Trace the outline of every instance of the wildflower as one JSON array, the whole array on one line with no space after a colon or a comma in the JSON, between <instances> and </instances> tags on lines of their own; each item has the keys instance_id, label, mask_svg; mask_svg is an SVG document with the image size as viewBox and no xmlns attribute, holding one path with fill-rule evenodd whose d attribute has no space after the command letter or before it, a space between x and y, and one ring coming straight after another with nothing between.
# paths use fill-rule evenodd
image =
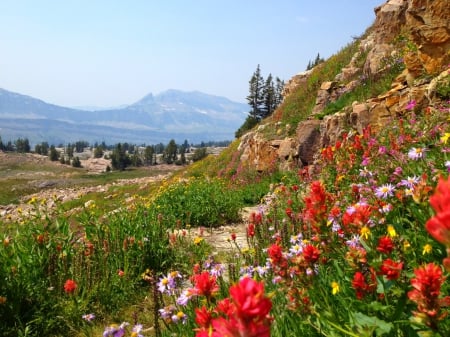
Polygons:
<instances>
[{"instance_id":1,"label":"wildflower","mask_svg":"<svg viewBox=\"0 0 450 337\"><path fill-rule=\"evenodd\" d=\"M450 246L450 202L449 204L450 196L450 177L446 180L440 179L435 192L430 198L430 203L437 214L426 222L426 229L433 238L439 242L445 245Z\"/></svg>"},{"instance_id":2,"label":"wildflower","mask_svg":"<svg viewBox=\"0 0 450 337\"><path fill-rule=\"evenodd\" d=\"M231 239L232 241L236 241L236 236L237 238L236 233L232 233L231 235Z\"/></svg>"},{"instance_id":3,"label":"wildflower","mask_svg":"<svg viewBox=\"0 0 450 337\"><path fill-rule=\"evenodd\" d=\"M254 223L249 223L247 227L247 236L251 238L254 237L255 233L255 227Z\"/></svg>"},{"instance_id":4,"label":"wildflower","mask_svg":"<svg viewBox=\"0 0 450 337\"><path fill-rule=\"evenodd\" d=\"M365 226L361 228L360 235L367 240L370 236L371 235L371 231L370 231L369 227Z\"/></svg>"},{"instance_id":5,"label":"wildflower","mask_svg":"<svg viewBox=\"0 0 450 337\"><path fill-rule=\"evenodd\" d=\"M304 259L309 263L313 263L317 261L319 259L320 255L320 250L316 247L310 244L309 244L304 247L303 252Z\"/></svg>"},{"instance_id":6,"label":"wildflower","mask_svg":"<svg viewBox=\"0 0 450 337\"><path fill-rule=\"evenodd\" d=\"M446 144L450 137L450 133L444 133L444 134L440 139L442 143Z\"/></svg>"},{"instance_id":7,"label":"wildflower","mask_svg":"<svg viewBox=\"0 0 450 337\"><path fill-rule=\"evenodd\" d=\"M415 100L410 100L412 101L409 101L405 108L408 110L413 110L417 103Z\"/></svg>"},{"instance_id":8,"label":"wildflower","mask_svg":"<svg viewBox=\"0 0 450 337\"><path fill-rule=\"evenodd\" d=\"M373 292L376 288L376 276L374 271L372 268L368 268L370 269L364 271L364 273L360 271L357 271L354 275L352 282L352 285L356 292L356 295L358 299L362 299L366 293ZM365 279L368 278L368 280Z\"/></svg>"},{"instance_id":9,"label":"wildflower","mask_svg":"<svg viewBox=\"0 0 450 337\"><path fill-rule=\"evenodd\" d=\"M388 280L395 280L399 278L401 271L403 268L403 262L395 262L390 259L385 259L387 260L384 260L380 268L382 274L387 277Z\"/></svg>"},{"instance_id":10,"label":"wildflower","mask_svg":"<svg viewBox=\"0 0 450 337\"><path fill-rule=\"evenodd\" d=\"M340 291L339 284L337 282L333 281L331 284L332 290L332 294L335 295Z\"/></svg>"},{"instance_id":11,"label":"wildflower","mask_svg":"<svg viewBox=\"0 0 450 337\"><path fill-rule=\"evenodd\" d=\"M351 239L346 241L346 245L351 248L356 248L360 247L360 236L358 235L353 235Z\"/></svg>"},{"instance_id":12,"label":"wildflower","mask_svg":"<svg viewBox=\"0 0 450 337\"><path fill-rule=\"evenodd\" d=\"M92 313L88 314L86 314L82 315L82 319L83 319L88 322L90 322L95 319L95 315Z\"/></svg>"},{"instance_id":13,"label":"wildflower","mask_svg":"<svg viewBox=\"0 0 450 337\"><path fill-rule=\"evenodd\" d=\"M393 242L389 236L384 236L379 239L377 248L375 249L381 253L385 254L389 254L393 251L394 247L394 246Z\"/></svg>"},{"instance_id":14,"label":"wildflower","mask_svg":"<svg viewBox=\"0 0 450 337\"><path fill-rule=\"evenodd\" d=\"M379 198L385 199L390 196L393 196L393 193L395 189L393 185L391 184L385 184L375 189L375 195Z\"/></svg>"},{"instance_id":15,"label":"wildflower","mask_svg":"<svg viewBox=\"0 0 450 337\"><path fill-rule=\"evenodd\" d=\"M236 306L236 313L240 318L252 320L256 318L265 318L268 314L272 306L271 300L264 295L264 282L258 282L251 278L243 278L238 284L231 286L229 291L232 299Z\"/></svg>"},{"instance_id":16,"label":"wildflower","mask_svg":"<svg viewBox=\"0 0 450 337\"><path fill-rule=\"evenodd\" d=\"M103 337L121 337L125 335L125 327L130 324L126 322L124 322L119 326L116 324L111 325L105 328L104 332L103 333Z\"/></svg>"},{"instance_id":17,"label":"wildflower","mask_svg":"<svg viewBox=\"0 0 450 337\"><path fill-rule=\"evenodd\" d=\"M181 311L176 312L178 313L172 315L171 319L173 323L177 323L181 321L184 325L186 323L187 319L187 315Z\"/></svg>"},{"instance_id":18,"label":"wildflower","mask_svg":"<svg viewBox=\"0 0 450 337\"><path fill-rule=\"evenodd\" d=\"M272 244L268 249L267 251L272 263L275 264L276 264L282 261L283 260L283 256L282 249L279 245L275 244Z\"/></svg>"},{"instance_id":19,"label":"wildflower","mask_svg":"<svg viewBox=\"0 0 450 337\"><path fill-rule=\"evenodd\" d=\"M142 324L136 324L132 329L131 337L145 337L139 332L141 332L143 328Z\"/></svg>"},{"instance_id":20,"label":"wildflower","mask_svg":"<svg viewBox=\"0 0 450 337\"><path fill-rule=\"evenodd\" d=\"M420 178L416 176L410 177L409 176L405 179L401 180L401 183L400 181L399 185L404 186L410 188L414 188L414 186L418 184L420 180Z\"/></svg>"},{"instance_id":21,"label":"wildflower","mask_svg":"<svg viewBox=\"0 0 450 337\"><path fill-rule=\"evenodd\" d=\"M195 312L196 316L195 318L195 322L200 326L201 330L205 330L207 331L211 327L212 315L210 311L204 306L203 306L199 309L200 308L195 308Z\"/></svg>"},{"instance_id":22,"label":"wildflower","mask_svg":"<svg viewBox=\"0 0 450 337\"><path fill-rule=\"evenodd\" d=\"M408 152L408 157L413 160L417 160L423 158L426 150L425 148L418 148L412 147Z\"/></svg>"},{"instance_id":23,"label":"wildflower","mask_svg":"<svg viewBox=\"0 0 450 337\"><path fill-rule=\"evenodd\" d=\"M392 225L388 225L387 232L389 236L389 237L394 238L397 236L396 230L395 229Z\"/></svg>"},{"instance_id":24,"label":"wildflower","mask_svg":"<svg viewBox=\"0 0 450 337\"><path fill-rule=\"evenodd\" d=\"M183 290L179 297L176 300L177 305L186 306L189 301L195 293L195 290L193 289L187 289Z\"/></svg>"},{"instance_id":25,"label":"wildflower","mask_svg":"<svg viewBox=\"0 0 450 337\"><path fill-rule=\"evenodd\" d=\"M411 279L412 290L408 292L408 298L417 304L417 309L421 315L416 312L416 316L422 316L425 315L425 323L428 325L433 327L436 323L436 321L443 319L446 314L440 314L441 307L450 305L450 296L446 296L445 298L439 298L442 286L446 278L442 274L440 267L432 263L427 264L414 270L415 278Z\"/></svg>"},{"instance_id":26,"label":"wildflower","mask_svg":"<svg viewBox=\"0 0 450 337\"><path fill-rule=\"evenodd\" d=\"M162 277L157 284L158 289L161 293L168 292L170 293L170 290L175 286L172 278L166 277Z\"/></svg>"},{"instance_id":27,"label":"wildflower","mask_svg":"<svg viewBox=\"0 0 450 337\"><path fill-rule=\"evenodd\" d=\"M204 239L198 236L194 238L193 242L195 245L199 245L203 240Z\"/></svg>"},{"instance_id":28,"label":"wildflower","mask_svg":"<svg viewBox=\"0 0 450 337\"><path fill-rule=\"evenodd\" d=\"M119 269L118 272L117 271L119 277L123 277L125 274L125 272L123 270Z\"/></svg>"},{"instance_id":29,"label":"wildflower","mask_svg":"<svg viewBox=\"0 0 450 337\"><path fill-rule=\"evenodd\" d=\"M432 251L432 246L429 244L425 244L423 248L422 255L430 254Z\"/></svg>"},{"instance_id":30,"label":"wildflower","mask_svg":"<svg viewBox=\"0 0 450 337\"><path fill-rule=\"evenodd\" d=\"M212 297L219 289L219 287L216 282L216 278L215 276L211 276L207 271L205 271L201 273L193 276L193 280L194 284L195 294L198 295L207 297L208 299Z\"/></svg>"},{"instance_id":31,"label":"wildflower","mask_svg":"<svg viewBox=\"0 0 450 337\"><path fill-rule=\"evenodd\" d=\"M64 285L64 291L69 294L74 292L75 291L77 287L77 283L73 280L71 279L67 279Z\"/></svg>"},{"instance_id":32,"label":"wildflower","mask_svg":"<svg viewBox=\"0 0 450 337\"><path fill-rule=\"evenodd\" d=\"M223 264L217 263L213 265L210 271L210 274L213 276L218 277L222 276L223 273L225 269L225 266Z\"/></svg>"},{"instance_id":33,"label":"wildflower","mask_svg":"<svg viewBox=\"0 0 450 337\"><path fill-rule=\"evenodd\" d=\"M447 173L448 171L450 174L450 161L446 161L444 165L447 169Z\"/></svg>"}]
</instances>

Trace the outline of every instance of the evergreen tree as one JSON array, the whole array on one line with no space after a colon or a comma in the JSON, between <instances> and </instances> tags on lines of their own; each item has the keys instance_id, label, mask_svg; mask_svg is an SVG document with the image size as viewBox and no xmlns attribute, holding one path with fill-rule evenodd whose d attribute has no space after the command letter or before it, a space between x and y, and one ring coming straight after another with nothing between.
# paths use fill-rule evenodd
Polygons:
<instances>
[{"instance_id":1,"label":"evergreen tree","mask_svg":"<svg viewBox=\"0 0 450 337\"><path fill-rule=\"evenodd\" d=\"M75 156L72 161L72 166L76 168L80 168L82 167L81 162L78 156Z\"/></svg>"},{"instance_id":2,"label":"evergreen tree","mask_svg":"<svg viewBox=\"0 0 450 337\"><path fill-rule=\"evenodd\" d=\"M59 155L59 153L56 149L54 145L53 144L50 148L50 150L49 157L51 161L58 161L60 153Z\"/></svg>"},{"instance_id":3,"label":"evergreen tree","mask_svg":"<svg viewBox=\"0 0 450 337\"><path fill-rule=\"evenodd\" d=\"M247 97L247 101L251 108L250 114L254 119L261 120L263 115L262 108L264 101L263 91L264 85L264 80L261 74L260 66L259 63L256 70L253 74L249 82L249 94Z\"/></svg>"},{"instance_id":4,"label":"evergreen tree","mask_svg":"<svg viewBox=\"0 0 450 337\"><path fill-rule=\"evenodd\" d=\"M2 141L1 136L0 138L0 151L5 151L5 147Z\"/></svg>"},{"instance_id":5,"label":"evergreen tree","mask_svg":"<svg viewBox=\"0 0 450 337\"><path fill-rule=\"evenodd\" d=\"M283 82L280 78L276 77L275 84L275 96L274 94L275 100L274 98L275 109L282 103L283 99L283 95L282 95L284 87L284 80Z\"/></svg>"},{"instance_id":6,"label":"evergreen tree","mask_svg":"<svg viewBox=\"0 0 450 337\"><path fill-rule=\"evenodd\" d=\"M113 169L118 170L125 170L126 167L130 165L131 161L128 155L124 149L121 143L118 143L114 149L111 155L111 164Z\"/></svg>"},{"instance_id":7,"label":"evergreen tree","mask_svg":"<svg viewBox=\"0 0 450 337\"><path fill-rule=\"evenodd\" d=\"M144 161L146 165L154 165L154 158L155 152L153 147L151 146L146 146L145 150L144 151Z\"/></svg>"},{"instance_id":8,"label":"evergreen tree","mask_svg":"<svg viewBox=\"0 0 450 337\"><path fill-rule=\"evenodd\" d=\"M23 138L19 138L13 143L15 143L16 151L20 153L26 153L30 152L31 148L30 147L29 141L27 138L21 139Z\"/></svg>"},{"instance_id":9,"label":"evergreen tree","mask_svg":"<svg viewBox=\"0 0 450 337\"><path fill-rule=\"evenodd\" d=\"M175 140L171 139L169 143L164 150L163 155L163 159L165 163L170 164L171 164L175 162L177 158L177 144L176 146Z\"/></svg>"},{"instance_id":10,"label":"evergreen tree","mask_svg":"<svg viewBox=\"0 0 450 337\"><path fill-rule=\"evenodd\" d=\"M69 159L71 159L73 157L74 151L74 147L73 145L69 143L67 146L65 151Z\"/></svg>"},{"instance_id":11,"label":"evergreen tree","mask_svg":"<svg viewBox=\"0 0 450 337\"><path fill-rule=\"evenodd\" d=\"M273 81L272 75L270 74L269 74L265 82L263 89L263 106L261 115L261 119L265 118L271 115L272 113L275 109L276 108L275 103L275 87Z\"/></svg>"}]
</instances>

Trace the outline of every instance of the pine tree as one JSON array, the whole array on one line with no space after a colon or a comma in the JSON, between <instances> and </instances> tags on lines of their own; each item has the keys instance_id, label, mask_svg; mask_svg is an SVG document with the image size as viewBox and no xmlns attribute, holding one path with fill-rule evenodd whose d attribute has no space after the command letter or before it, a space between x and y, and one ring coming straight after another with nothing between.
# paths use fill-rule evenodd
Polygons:
<instances>
[{"instance_id":1,"label":"pine tree","mask_svg":"<svg viewBox=\"0 0 450 337\"><path fill-rule=\"evenodd\" d=\"M262 108L264 101L263 92L264 84L264 80L261 74L260 66L259 63L256 70L253 74L249 82L249 94L247 97L248 104L251 106L250 116L257 120L261 120L263 115Z\"/></svg>"},{"instance_id":2,"label":"pine tree","mask_svg":"<svg viewBox=\"0 0 450 337\"><path fill-rule=\"evenodd\" d=\"M274 98L275 109L281 104L283 100L283 96L284 82L280 78L276 77L275 84L275 96L274 94L275 100Z\"/></svg>"},{"instance_id":3,"label":"pine tree","mask_svg":"<svg viewBox=\"0 0 450 337\"><path fill-rule=\"evenodd\" d=\"M265 82L263 90L263 104L262 113L261 115L262 119L267 117L270 116L275 109L276 107L274 103L275 99L275 89L272 76L273 75L269 74Z\"/></svg>"}]
</instances>

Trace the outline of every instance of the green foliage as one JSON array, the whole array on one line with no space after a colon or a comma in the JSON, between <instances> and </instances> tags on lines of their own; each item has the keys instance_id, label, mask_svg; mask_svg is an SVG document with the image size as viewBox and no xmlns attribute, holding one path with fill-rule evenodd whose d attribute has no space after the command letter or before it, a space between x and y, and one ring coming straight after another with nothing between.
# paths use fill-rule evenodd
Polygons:
<instances>
[{"instance_id":1,"label":"green foliage","mask_svg":"<svg viewBox=\"0 0 450 337\"><path fill-rule=\"evenodd\" d=\"M157 194L151 202L151 206L150 211L163 217L167 226L172 229L176 223L186 226L197 226L214 227L239 220L240 201L235 196L233 191L229 189L222 180L215 178L192 178L177 182L173 182L169 185L163 184Z\"/></svg>"},{"instance_id":2,"label":"green foliage","mask_svg":"<svg viewBox=\"0 0 450 337\"><path fill-rule=\"evenodd\" d=\"M28 331L29 336L67 336L73 334L82 324L81 315L94 311L98 318L104 317L133 301L145 285L140 275L148 268L156 272L163 272L175 262L175 253L170 245L166 231L157 220L149 218L147 210L141 206L137 206L133 212L123 212L112 214L100 219L96 205L92 203L83 211L79 213L78 224L70 223L63 213L51 220L47 217L42 217L38 207L41 201L34 199L29 203L36 206L36 213L34 217L23 216L22 223L15 231L2 237L0 248L0 257L2 262L0 266L0 295L4 302L0 306L0 328L4 337L17 336L17 331ZM64 286L68 279L75 281L78 287L72 292L65 291Z\"/></svg>"},{"instance_id":3,"label":"green foliage","mask_svg":"<svg viewBox=\"0 0 450 337\"><path fill-rule=\"evenodd\" d=\"M191 158L193 162L196 162L203 159L208 155L207 153L207 149L206 147L203 147L195 149L193 154Z\"/></svg>"}]
</instances>

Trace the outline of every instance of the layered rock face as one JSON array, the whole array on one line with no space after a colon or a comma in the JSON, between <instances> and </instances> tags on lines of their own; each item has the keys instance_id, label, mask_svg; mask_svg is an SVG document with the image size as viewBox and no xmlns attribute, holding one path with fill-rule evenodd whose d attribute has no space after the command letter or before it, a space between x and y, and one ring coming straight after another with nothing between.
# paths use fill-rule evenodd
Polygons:
<instances>
[{"instance_id":1,"label":"layered rock face","mask_svg":"<svg viewBox=\"0 0 450 337\"><path fill-rule=\"evenodd\" d=\"M450 65L450 6L448 0L390 0L375 9L376 19L367 37L360 42L360 49L349 64L331 81L322 83L317 94L315 106L309 119L299 123L296 127L295 135L281 139L267 140L264 136L264 128L278 128L277 123L271 121L250 132L243 137L239 148L242 152L241 161L261 171L269 169L276 163L280 168L289 169L313 165L315 161L315 156L321 148L334 143L342 134L350 129L360 133L369 125L375 131L384 127L393 119L398 118L406 109L407 105L412 101L417 108L440 103L435 89L440 85L449 83ZM355 74L361 73L365 76L381 76L386 66L385 62L387 58L394 59L401 57L405 69L393 82L390 90L364 102L356 102L337 113L325 117L321 120L316 118L330 102L334 102L344 93L352 90L362 83L355 79ZM312 71L296 74L287 84L284 91L284 97L290 95L297 87L305 84ZM407 40L400 55L395 43L399 38ZM356 62L362 52L368 55L360 70Z\"/></svg>"}]
</instances>

